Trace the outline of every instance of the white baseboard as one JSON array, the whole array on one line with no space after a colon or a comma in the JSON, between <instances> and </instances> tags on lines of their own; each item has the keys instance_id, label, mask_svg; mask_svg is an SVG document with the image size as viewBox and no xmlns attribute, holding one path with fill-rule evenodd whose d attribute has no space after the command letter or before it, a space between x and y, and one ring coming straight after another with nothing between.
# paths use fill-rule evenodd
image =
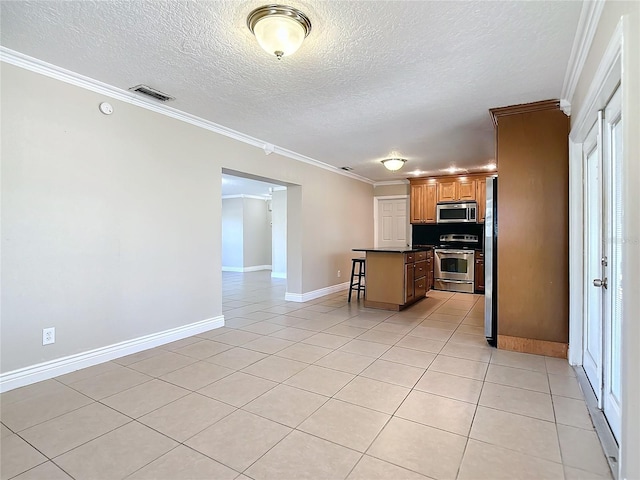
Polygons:
<instances>
[{"instance_id":1,"label":"white baseboard","mask_svg":"<svg viewBox=\"0 0 640 480\"><path fill-rule=\"evenodd\" d=\"M272 265L258 265L256 266L245 267L244 269L244 272L248 272L266 270L270 270L272 269Z\"/></svg>"},{"instance_id":2,"label":"white baseboard","mask_svg":"<svg viewBox=\"0 0 640 480\"><path fill-rule=\"evenodd\" d=\"M344 283L338 284L312 291L301 294L286 292L285 295L285 301L304 302L316 299L321 297L327 295L349 289L349 281Z\"/></svg>"},{"instance_id":3,"label":"white baseboard","mask_svg":"<svg viewBox=\"0 0 640 480\"><path fill-rule=\"evenodd\" d=\"M110 345L85 352L64 357L0 374L0 393L20 387L59 376L71 372L162 345L217 328L224 326L224 315L216 317L156 333Z\"/></svg>"},{"instance_id":4,"label":"white baseboard","mask_svg":"<svg viewBox=\"0 0 640 480\"><path fill-rule=\"evenodd\" d=\"M287 277L287 276L286 272L273 272L272 270L271 277L273 278L277 278L286 279Z\"/></svg>"},{"instance_id":5,"label":"white baseboard","mask_svg":"<svg viewBox=\"0 0 640 480\"><path fill-rule=\"evenodd\" d=\"M270 265L256 265L258 266L242 267L238 267L222 266L222 271L235 272L241 272L239 273L248 272L266 270L271 270L272 266Z\"/></svg>"}]
</instances>

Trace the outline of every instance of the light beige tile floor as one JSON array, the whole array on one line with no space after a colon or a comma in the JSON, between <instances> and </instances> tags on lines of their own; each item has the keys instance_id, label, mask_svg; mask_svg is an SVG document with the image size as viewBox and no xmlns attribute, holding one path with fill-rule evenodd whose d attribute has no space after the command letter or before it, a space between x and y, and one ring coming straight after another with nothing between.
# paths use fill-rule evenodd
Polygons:
<instances>
[{"instance_id":1,"label":"light beige tile floor","mask_svg":"<svg viewBox=\"0 0 640 480\"><path fill-rule=\"evenodd\" d=\"M223 273L223 312L227 321L225 327L2 394L0 398L0 479L169 479L173 480L202 479L439 479L484 480L503 478L557 479L612 478L573 370L564 360L496 350L487 345L482 334L482 296L431 292L428 298L402 313L365 309L361 301L348 303L343 292L304 303L284 302L285 281L270 278L267 272Z\"/></svg>"}]
</instances>

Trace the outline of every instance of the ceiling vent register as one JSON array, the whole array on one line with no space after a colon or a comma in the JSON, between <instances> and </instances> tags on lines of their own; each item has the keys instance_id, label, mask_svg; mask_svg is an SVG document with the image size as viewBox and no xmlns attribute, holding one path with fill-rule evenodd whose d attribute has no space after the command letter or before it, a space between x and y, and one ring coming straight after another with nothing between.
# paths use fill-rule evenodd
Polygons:
<instances>
[{"instance_id":1,"label":"ceiling vent register","mask_svg":"<svg viewBox=\"0 0 640 480\"><path fill-rule=\"evenodd\" d=\"M136 86L129 88L129 90L151 97L162 102L165 102L175 100L175 97L173 97L157 90L146 85L141 84Z\"/></svg>"}]
</instances>

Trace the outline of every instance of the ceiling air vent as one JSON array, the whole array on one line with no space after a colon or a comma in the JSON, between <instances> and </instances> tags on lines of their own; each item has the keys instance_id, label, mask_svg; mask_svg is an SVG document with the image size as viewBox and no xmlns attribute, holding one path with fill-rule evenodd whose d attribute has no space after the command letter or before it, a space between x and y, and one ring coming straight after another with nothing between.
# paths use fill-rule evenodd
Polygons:
<instances>
[{"instance_id":1,"label":"ceiling air vent","mask_svg":"<svg viewBox=\"0 0 640 480\"><path fill-rule=\"evenodd\" d=\"M157 90L146 85L141 84L134 87L129 88L129 90L143 94L151 97L162 102L166 102L168 101L175 100L175 98Z\"/></svg>"},{"instance_id":2,"label":"ceiling air vent","mask_svg":"<svg viewBox=\"0 0 640 480\"><path fill-rule=\"evenodd\" d=\"M353 169L352 167L346 166L344 166L342 167L339 168L346 171L352 171Z\"/></svg>"}]
</instances>

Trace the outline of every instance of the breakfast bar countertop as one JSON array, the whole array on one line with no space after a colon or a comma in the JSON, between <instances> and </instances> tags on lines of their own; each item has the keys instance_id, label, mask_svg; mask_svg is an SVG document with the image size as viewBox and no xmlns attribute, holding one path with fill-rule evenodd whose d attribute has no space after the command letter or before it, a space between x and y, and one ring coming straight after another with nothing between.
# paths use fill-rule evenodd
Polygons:
<instances>
[{"instance_id":1,"label":"breakfast bar countertop","mask_svg":"<svg viewBox=\"0 0 640 480\"><path fill-rule=\"evenodd\" d=\"M409 253L423 251L429 250L426 248L421 248L399 247L379 247L375 248L353 248L352 251L367 252L392 253Z\"/></svg>"}]
</instances>

